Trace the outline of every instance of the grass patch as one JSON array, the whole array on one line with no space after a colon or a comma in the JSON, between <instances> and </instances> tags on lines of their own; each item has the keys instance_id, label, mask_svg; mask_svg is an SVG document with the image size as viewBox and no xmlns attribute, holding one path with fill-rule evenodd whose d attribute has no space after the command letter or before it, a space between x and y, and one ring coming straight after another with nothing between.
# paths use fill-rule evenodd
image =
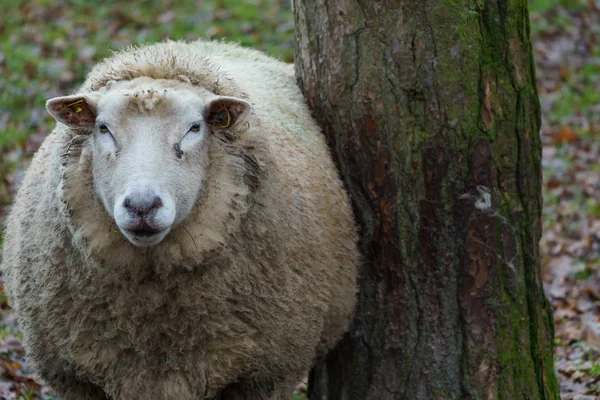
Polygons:
<instances>
[{"instance_id":1,"label":"grass patch","mask_svg":"<svg viewBox=\"0 0 600 400\"><path fill-rule=\"evenodd\" d=\"M557 7L563 7L569 10L582 10L588 7L589 3L587 0L529 0L528 4L529 6L529 10L533 12L543 12Z\"/></svg>"}]
</instances>

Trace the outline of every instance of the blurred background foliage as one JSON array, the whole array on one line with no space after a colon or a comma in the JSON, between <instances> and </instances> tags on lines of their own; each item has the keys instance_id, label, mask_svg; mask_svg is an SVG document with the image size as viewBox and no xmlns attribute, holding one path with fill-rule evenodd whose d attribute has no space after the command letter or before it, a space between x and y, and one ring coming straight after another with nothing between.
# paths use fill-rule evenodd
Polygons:
<instances>
[{"instance_id":1,"label":"blurred background foliage","mask_svg":"<svg viewBox=\"0 0 600 400\"><path fill-rule=\"evenodd\" d=\"M545 291L554 309L555 337L555 365L560 383L562 399L600 400L600 0L529 0L532 42L542 113L542 129L544 186L543 235L540 245Z\"/></svg>"},{"instance_id":2,"label":"blurred background foliage","mask_svg":"<svg viewBox=\"0 0 600 400\"><path fill-rule=\"evenodd\" d=\"M555 359L563 399L590 400L600 398L600 139L600 0L529 0L532 39L542 111L542 128L544 187L544 233L541 244L544 285L553 308L556 328ZM189 40L204 38L233 41L262 50L287 62L293 62L293 18L290 0L258 0L150 1L140 2L71 0L0 0L0 225L31 157L55 123L45 111L44 103L49 98L74 92L94 64L124 46L154 42L166 39ZM25 362L18 329L0 285L0 399L54 399L51 392L37 382ZM301 389L295 398L304 398Z\"/></svg>"}]
</instances>

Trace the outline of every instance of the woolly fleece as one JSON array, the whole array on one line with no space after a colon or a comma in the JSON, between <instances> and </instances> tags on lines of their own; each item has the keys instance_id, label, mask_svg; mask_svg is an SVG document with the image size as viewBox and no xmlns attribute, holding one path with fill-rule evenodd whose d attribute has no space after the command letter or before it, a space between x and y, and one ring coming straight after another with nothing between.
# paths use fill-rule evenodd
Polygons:
<instances>
[{"instance_id":1,"label":"woolly fleece","mask_svg":"<svg viewBox=\"0 0 600 400\"><path fill-rule=\"evenodd\" d=\"M94 194L89 137L59 123L36 154L9 217L4 247L3 268L5 282L20 321L29 358L36 371L66 400L117 399L203 399L218 396L229 399L288 399L292 388L318 356L334 345L351 322L356 292L357 236L349 202L318 126L314 122L295 83L292 67L258 52L229 44L210 42L169 42L138 48L127 48L94 67L78 93L106 90L109 81L129 81L139 77L173 80L205 89L214 94L241 98L253 105L249 123L233 138L210 137L206 198L154 248L136 248L115 230L114 222Z\"/></svg>"}]
</instances>

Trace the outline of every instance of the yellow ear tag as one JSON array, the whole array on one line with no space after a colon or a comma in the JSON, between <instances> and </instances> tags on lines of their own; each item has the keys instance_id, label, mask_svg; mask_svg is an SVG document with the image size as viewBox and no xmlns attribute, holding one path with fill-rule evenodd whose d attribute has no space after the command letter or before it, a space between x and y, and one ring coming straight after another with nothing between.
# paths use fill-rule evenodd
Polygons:
<instances>
[{"instance_id":1,"label":"yellow ear tag","mask_svg":"<svg viewBox=\"0 0 600 400\"><path fill-rule=\"evenodd\" d=\"M227 114L227 123L224 125L219 122L219 126L222 128L228 128L230 126L231 122L231 117L229 111L226 109L222 110L225 111Z\"/></svg>"},{"instance_id":2,"label":"yellow ear tag","mask_svg":"<svg viewBox=\"0 0 600 400\"><path fill-rule=\"evenodd\" d=\"M66 105L67 107L71 107L76 106L76 105L84 102L84 100L82 99L79 100L74 102ZM78 113L82 112L82 107L75 107L75 112Z\"/></svg>"}]
</instances>

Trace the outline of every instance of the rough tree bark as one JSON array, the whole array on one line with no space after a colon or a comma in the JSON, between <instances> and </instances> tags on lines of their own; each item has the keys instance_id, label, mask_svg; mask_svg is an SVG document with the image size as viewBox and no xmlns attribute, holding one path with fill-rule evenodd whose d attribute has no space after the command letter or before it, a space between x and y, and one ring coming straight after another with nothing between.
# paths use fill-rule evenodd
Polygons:
<instances>
[{"instance_id":1,"label":"rough tree bark","mask_svg":"<svg viewBox=\"0 0 600 400\"><path fill-rule=\"evenodd\" d=\"M360 245L364 255L357 313L351 332L312 372L309 386L312 399L557 399L558 389L553 370L551 310L545 298L540 277L541 181L540 109L535 84L526 0L388 0L366 1L296 0L296 73L308 103L322 125L353 201L362 236Z\"/></svg>"}]
</instances>

